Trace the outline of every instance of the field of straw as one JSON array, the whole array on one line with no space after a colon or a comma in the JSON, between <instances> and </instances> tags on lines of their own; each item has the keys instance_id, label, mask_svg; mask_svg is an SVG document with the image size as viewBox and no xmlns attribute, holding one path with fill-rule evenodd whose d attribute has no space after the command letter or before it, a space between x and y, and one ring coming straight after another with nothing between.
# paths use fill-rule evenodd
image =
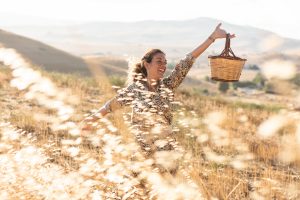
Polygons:
<instances>
[{"instance_id":1,"label":"field of straw","mask_svg":"<svg viewBox=\"0 0 300 200\"><path fill-rule=\"evenodd\" d=\"M137 142L128 125L130 108L126 108L108 115L93 124L93 131L81 131L80 122L91 113L102 106L107 100L116 94L116 87L112 87L109 79L101 73L92 78L40 71L25 60L15 50L2 48L0 54L0 199L92 199L96 200L103 199L151 199L174 200L188 199L192 200L205 199L300 199L300 113L289 109L284 105L259 105L226 101L219 97L207 97L186 89L179 89L175 95L176 106L172 129L176 151L162 151L148 157ZM176 173L172 169L176 166Z\"/></svg>"}]
</instances>

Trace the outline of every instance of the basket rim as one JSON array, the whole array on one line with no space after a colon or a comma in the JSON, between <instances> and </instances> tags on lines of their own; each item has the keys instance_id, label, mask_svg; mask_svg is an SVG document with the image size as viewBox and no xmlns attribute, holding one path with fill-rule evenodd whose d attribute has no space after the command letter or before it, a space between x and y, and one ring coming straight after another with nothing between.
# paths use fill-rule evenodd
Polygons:
<instances>
[{"instance_id":1,"label":"basket rim","mask_svg":"<svg viewBox=\"0 0 300 200\"><path fill-rule=\"evenodd\" d=\"M234 60L247 61L247 59L240 58L240 57L226 56L208 56L208 58L213 59L221 58L224 59Z\"/></svg>"},{"instance_id":2,"label":"basket rim","mask_svg":"<svg viewBox=\"0 0 300 200\"><path fill-rule=\"evenodd\" d=\"M217 81L228 82L238 82L239 81L239 77L238 79L224 79L216 77L211 77L211 80Z\"/></svg>"}]
</instances>

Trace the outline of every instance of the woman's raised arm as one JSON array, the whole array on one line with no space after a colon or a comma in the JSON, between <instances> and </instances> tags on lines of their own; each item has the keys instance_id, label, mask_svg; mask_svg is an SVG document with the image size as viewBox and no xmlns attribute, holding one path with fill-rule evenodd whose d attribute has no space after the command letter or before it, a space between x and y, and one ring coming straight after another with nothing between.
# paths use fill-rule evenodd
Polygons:
<instances>
[{"instance_id":1,"label":"woman's raised arm","mask_svg":"<svg viewBox=\"0 0 300 200\"><path fill-rule=\"evenodd\" d=\"M226 36L227 32L224 30L220 28L222 24L223 23L219 23L213 32L204 42L191 52L192 57L195 58L199 57L216 39L226 38ZM230 38L234 38L235 36L235 34L231 34L230 37Z\"/></svg>"},{"instance_id":2,"label":"woman's raised arm","mask_svg":"<svg viewBox=\"0 0 300 200\"><path fill-rule=\"evenodd\" d=\"M173 90L177 88L182 82L186 76L193 64L195 59L201 55L216 39L222 38L226 38L226 31L222 29L220 29L221 23L217 25L217 26L213 32L206 40L190 53L187 56L187 57L179 62L172 71L170 75L163 80L166 85L168 88ZM230 36L231 38L236 37L234 36L236 35L232 34Z\"/></svg>"}]
</instances>

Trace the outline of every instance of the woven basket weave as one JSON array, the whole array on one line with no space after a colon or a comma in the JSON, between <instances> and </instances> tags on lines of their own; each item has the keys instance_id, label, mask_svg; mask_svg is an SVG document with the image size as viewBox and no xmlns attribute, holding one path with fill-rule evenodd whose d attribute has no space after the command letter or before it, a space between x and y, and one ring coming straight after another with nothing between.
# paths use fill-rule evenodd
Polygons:
<instances>
[{"instance_id":1,"label":"woven basket weave","mask_svg":"<svg viewBox=\"0 0 300 200\"><path fill-rule=\"evenodd\" d=\"M225 48L219 56L209 56L209 62L211 69L211 78L214 80L227 82L231 82L238 81L240 77L242 70L243 67L247 59L243 59L235 56L233 52L230 47L230 34L227 34Z\"/></svg>"}]
</instances>

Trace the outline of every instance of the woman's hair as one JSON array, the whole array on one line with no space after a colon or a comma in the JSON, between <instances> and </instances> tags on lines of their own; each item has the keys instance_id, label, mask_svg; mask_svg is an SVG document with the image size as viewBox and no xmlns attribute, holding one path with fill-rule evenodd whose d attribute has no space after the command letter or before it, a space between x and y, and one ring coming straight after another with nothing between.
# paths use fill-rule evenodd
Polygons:
<instances>
[{"instance_id":1,"label":"woman's hair","mask_svg":"<svg viewBox=\"0 0 300 200\"><path fill-rule=\"evenodd\" d=\"M141 61L131 66L129 66L129 71L128 75L127 84L138 81L139 80L143 80L143 79L147 78L147 71L144 65L144 62L150 63L155 55L159 53L165 54L164 52L159 49L152 49L147 52L146 53L141 60Z\"/></svg>"}]
</instances>

